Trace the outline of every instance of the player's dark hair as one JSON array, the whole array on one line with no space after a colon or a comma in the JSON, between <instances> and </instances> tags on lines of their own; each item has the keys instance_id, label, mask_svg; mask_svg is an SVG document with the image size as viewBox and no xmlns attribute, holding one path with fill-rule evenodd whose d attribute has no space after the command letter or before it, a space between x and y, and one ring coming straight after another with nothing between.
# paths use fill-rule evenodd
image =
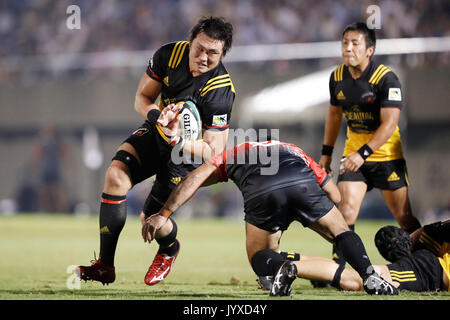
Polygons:
<instances>
[{"instance_id":1,"label":"player's dark hair","mask_svg":"<svg viewBox=\"0 0 450 320\"><path fill-rule=\"evenodd\" d=\"M231 24L221 17L214 17L210 16L201 18L196 25L192 28L190 32L190 36L189 40L192 41L196 38L198 34L202 32L214 39L224 41L223 52L224 57L231 47L232 46L233 28Z\"/></svg>"},{"instance_id":2,"label":"player's dark hair","mask_svg":"<svg viewBox=\"0 0 450 320\"><path fill-rule=\"evenodd\" d=\"M375 51L376 43L376 35L374 30L367 27L366 23L362 22L356 22L346 26L342 34L342 38L349 31L356 31L360 32L364 36L366 44L366 48L373 46Z\"/></svg>"},{"instance_id":3,"label":"player's dark hair","mask_svg":"<svg viewBox=\"0 0 450 320\"><path fill-rule=\"evenodd\" d=\"M386 260L390 262L394 262L402 257L406 257L410 256L412 248L412 241L408 233L404 230L394 226L386 226L377 231L375 238L375 244L380 253Z\"/></svg>"}]
</instances>

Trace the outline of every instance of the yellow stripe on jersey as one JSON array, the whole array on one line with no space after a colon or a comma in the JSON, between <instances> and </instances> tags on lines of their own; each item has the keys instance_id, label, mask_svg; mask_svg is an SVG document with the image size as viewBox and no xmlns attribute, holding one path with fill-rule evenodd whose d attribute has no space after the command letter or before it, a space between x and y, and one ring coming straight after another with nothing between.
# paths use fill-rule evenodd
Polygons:
<instances>
[{"instance_id":1,"label":"yellow stripe on jersey","mask_svg":"<svg viewBox=\"0 0 450 320\"><path fill-rule=\"evenodd\" d=\"M209 80L204 87L200 89L200 95L203 96L208 92L214 89L223 87L230 86L233 93L235 93L234 85L233 84L229 75L230 74L228 74L224 75L218 76Z\"/></svg>"},{"instance_id":2,"label":"yellow stripe on jersey","mask_svg":"<svg viewBox=\"0 0 450 320\"><path fill-rule=\"evenodd\" d=\"M438 257L438 259L445 273L450 280L450 253L446 253L442 256L444 257ZM450 291L450 287L449 285L448 291Z\"/></svg>"},{"instance_id":3,"label":"yellow stripe on jersey","mask_svg":"<svg viewBox=\"0 0 450 320\"><path fill-rule=\"evenodd\" d=\"M211 79L206 82L206 86L207 85L216 80L223 79L221 78L226 78L228 77L229 79L229 74L223 74L225 75L218 76Z\"/></svg>"},{"instance_id":4,"label":"yellow stripe on jersey","mask_svg":"<svg viewBox=\"0 0 450 320\"><path fill-rule=\"evenodd\" d=\"M334 72L334 80L335 82L340 81L344 80L343 79L343 74L344 64L340 65Z\"/></svg>"},{"instance_id":5,"label":"yellow stripe on jersey","mask_svg":"<svg viewBox=\"0 0 450 320\"><path fill-rule=\"evenodd\" d=\"M389 72L391 72L391 69L382 64L380 64L372 75L370 79L369 78L369 83L371 83L377 85L384 76L386 74Z\"/></svg>"},{"instance_id":6,"label":"yellow stripe on jersey","mask_svg":"<svg viewBox=\"0 0 450 320\"><path fill-rule=\"evenodd\" d=\"M182 44L181 51L179 52L178 59L177 59L174 67L177 67L181 61L182 58L185 50L188 45L188 44L187 40L186 42Z\"/></svg>"},{"instance_id":7,"label":"yellow stripe on jersey","mask_svg":"<svg viewBox=\"0 0 450 320\"><path fill-rule=\"evenodd\" d=\"M441 247L439 243L432 239L426 232L422 232L419 239L419 243L420 242L427 246L426 247L436 255L439 255Z\"/></svg>"},{"instance_id":8,"label":"yellow stripe on jersey","mask_svg":"<svg viewBox=\"0 0 450 320\"><path fill-rule=\"evenodd\" d=\"M374 80L379 74L382 69L386 67L382 64L380 64L372 75L370 79L369 80L370 83L373 83Z\"/></svg>"},{"instance_id":9,"label":"yellow stripe on jersey","mask_svg":"<svg viewBox=\"0 0 450 320\"><path fill-rule=\"evenodd\" d=\"M172 51L171 56L169 61L168 66L173 69L173 68L177 67L181 60L182 55L188 43L188 41L180 41L176 43Z\"/></svg>"},{"instance_id":10,"label":"yellow stripe on jersey","mask_svg":"<svg viewBox=\"0 0 450 320\"><path fill-rule=\"evenodd\" d=\"M392 136L388 140L385 144L384 144L378 149L370 156L365 161L388 161L395 160L403 158L402 144L399 130L398 125ZM373 137L374 133L356 133L352 131L347 126L347 139L345 143L345 147L343 156L345 157L351 153L355 152L365 144L367 144Z\"/></svg>"},{"instance_id":11,"label":"yellow stripe on jersey","mask_svg":"<svg viewBox=\"0 0 450 320\"><path fill-rule=\"evenodd\" d=\"M399 282L416 281L417 281L417 279L414 272L412 271L400 271L390 270L390 272L392 280Z\"/></svg>"}]
</instances>

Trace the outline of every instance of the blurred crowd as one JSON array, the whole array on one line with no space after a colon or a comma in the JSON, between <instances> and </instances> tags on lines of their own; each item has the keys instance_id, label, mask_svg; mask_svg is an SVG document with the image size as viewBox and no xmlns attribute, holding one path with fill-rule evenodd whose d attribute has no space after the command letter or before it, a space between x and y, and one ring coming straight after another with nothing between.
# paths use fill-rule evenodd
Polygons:
<instances>
[{"instance_id":1,"label":"blurred crowd","mask_svg":"<svg viewBox=\"0 0 450 320\"><path fill-rule=\"evenodd\" d=\"M170 41L186 39L191 27L201 16L210 15L223 16L232 23L235 29L234 45L304 42L338 40L344 26L354 21L366 19L370 14L366 12L369 5L378 5L381 13L381 28L378 32L378 38L442 36L450 34L450 2L443 0L410 0L406 1L392 0L385 1L353 0L334 1L330 0L229 0L225 1L213 0L131 0L127 1L109 0L7 0L0 2L0 58L58 53L98 52L112 50L150 50ZM81 29L74 31L66 28L66 22L70 14L66 13L67 7L73 4L78 5L81 10Z\"/></svg>"}]
</instances>

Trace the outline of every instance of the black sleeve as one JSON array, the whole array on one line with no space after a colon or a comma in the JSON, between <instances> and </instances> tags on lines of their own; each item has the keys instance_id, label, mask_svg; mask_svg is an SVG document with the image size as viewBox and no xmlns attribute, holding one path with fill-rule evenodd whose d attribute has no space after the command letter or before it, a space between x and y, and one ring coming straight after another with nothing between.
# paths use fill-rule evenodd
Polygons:
<instances>
[{"instance_id":1,"label":"black sleeve","mask_svg":"<svg viewBox=\"0 0 450 320\"><path fill-rule=\"evenodd\" d=\"M336 106L340 105L339 101L337 99L334 91L335 87L334 76L334 72L332 72L330 76L329 84L330 102L331 105Z\"/></svg>"},{"instance_id":2,"label":"black sleeve","mask_svg":"<svg viewBox=\"0 0 450 320\"><path fill-rule=\"evenodd\" d=\"M201 114L203 128L207 130L212 129L222 131L228 129L231 118L232 106L235 98L235 94L233 91L231 86L227 86L227 87L216 89L210 92L209 91L203 100L199 101L200 106L201 105L199 109Z\"/></svg>"},{"instance_id":3,"label":"black sleeve","mask_svg":"<svg viewBox=\"0 0 450 320\"><path fill-rule=\"evenodd\" d=\"M150 60L146 72L148 76L157 81L163 83L163 79L167 76L167 71L169 58L169 54L171 50L170 47L174 44L167 44L158 49Z\"/></svg>"},{"instance_id":4,"label":"black sleeve","mask_svg":"<svg viewBox=\"0 0 450 320\"><path fill-rule=\"evenodd\" d=\"M402 104L403 99L402 94L401 85L397 76L392 72L389 72L383 77L379 87L380 107L395 107L402 108L403 102Z\"/></svg>"}]
</instances>

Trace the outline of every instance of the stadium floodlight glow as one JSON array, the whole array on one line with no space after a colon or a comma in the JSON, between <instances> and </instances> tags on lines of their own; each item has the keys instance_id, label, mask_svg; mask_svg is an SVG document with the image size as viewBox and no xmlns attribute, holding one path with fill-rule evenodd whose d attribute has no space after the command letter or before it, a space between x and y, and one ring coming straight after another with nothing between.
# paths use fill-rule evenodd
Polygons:
<instances>
[{"instance_id":1,"label":"stadium floodlight glow","mask_svg":"<svg viewBox=\"0 0 450 320\"><path fill-rule=\"evenodd\" d=\"M300 116L304 119L306 115L303 111L312 106L316 106L329 100L329 89L328 87L330 74L337 67L334 66L329 68L269 87L262 90L253 96L244 99L242 103L243 107L242 110L246 114L239 118L257 120L266 120L288 122L296 122ZM295 97L292 96L295 92Z\"/></svg>"}]
</instances>

